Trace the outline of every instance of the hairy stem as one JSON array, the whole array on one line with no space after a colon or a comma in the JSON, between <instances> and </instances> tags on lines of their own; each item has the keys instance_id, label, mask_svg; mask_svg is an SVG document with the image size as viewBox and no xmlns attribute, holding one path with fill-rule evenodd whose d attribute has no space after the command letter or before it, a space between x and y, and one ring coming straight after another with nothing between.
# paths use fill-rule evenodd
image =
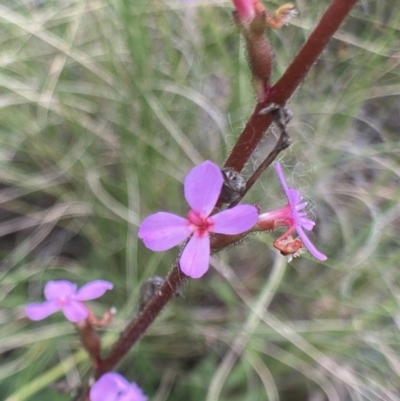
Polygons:
<instances>
[{"instance_id":1,"label":"hairy stem","mask_svg":"<svg viewBox=\"0 0 400 401\"><path fill-rule=\"evenodd\" d=\"M283 75L272 88L266 100L257 104L255 109L245 128L234 147L224 166L232 168L237 172L241 171L261 140L264 134L271 124L272 120L270 115L260 115L259 112L264 108L273 103L284 106L317 59L333 35L358 0L333 0L304 45L294 59Z\"/></svg>"},{"instance_id":2,"label":"hairy stem","mask_svg":"<svg viewBox=\"0 0 400 401\"><path fill-rule=\"evenodd\" d=\"M114 345L107 356L100 363L94 373L96 380L103 374L113 369L126 353L143 334L149 326L155 319L167 303L174 295L180 286L186 281L186 277L180 270L176 263L169 273L161 287L152 298L137 317L126 326L119 339Z\"/></svg>"},{"instance_id":3,"label":"hairy stem","mask_svg":"<svg viewBox=\"0 0 400 401\"><path fill-rule=\"evenodd\" d=\"M287 132L285 123L280 121L279 111L271 111L274 121L276 125L280 131L280 135L278 140L275 146L253 174L246 182L246 187L237 200L229 205L229 208L236 206L246 194L249 190L260 177L265 170L269 167L279 154L281 152L290 146L289 137Z\"/></svg>"},{"instance_id":4,"label":"hairy stem","mask_svg":"<svg viewBox=\"0 0 400 401\"><path fill-rule=\"evenodd\" d=\"M224 167L230 167L239 172L241 171L262 138L272 121L271 114L259 115L261 110L272 103L283 106L287 101L304 78L334 33L358 0L333 0L328 8L302 48L279 81L273 86L266 100L257 104L253 113L244 130L226 162ZM135 343L144 333L186 279L177 264L171 270L164 283L145 307L138 317L128 324L121 335L120 339L115 343L110 352L101 362L94 373L96 378L113 369ZM246 190L250 188L257 179L252 179ZM218 249L218 239L212 249ZM220 236L225 238L224 248L227 244L226 236ZM271 162L269 156L267 163Z\"/></svg>"}]
</instances>

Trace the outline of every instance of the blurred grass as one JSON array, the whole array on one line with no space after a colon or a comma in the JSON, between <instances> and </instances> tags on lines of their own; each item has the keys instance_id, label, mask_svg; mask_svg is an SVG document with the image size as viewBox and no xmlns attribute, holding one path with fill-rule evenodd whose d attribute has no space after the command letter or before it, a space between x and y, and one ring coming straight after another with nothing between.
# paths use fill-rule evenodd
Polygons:
<instances>
[{"instance_id":1,"label":"blurred grass","mask_svg":"<svg viewBox=\"0 0 400 401\"><path fill-rule=\"evenodd\" d=\"M92 306L100 314L111 304L120 310L113 324L104 333L104 343L109 344L135 310L140 283L153 274L165 275L177 252L152 254L137 241L137 227L143 217L161 209L185 214L181 181L192 166L205 158L222 164L255 104L244 53L230 17L230 2L130 1L76 1L4 0L0 6L0 142L1 255L0 276L0 399L44 401L72 399L51 387L56 383L74 387L87 377L89 365L70 326L59 314L39 323L28 322L22 315L25 303L41 300L45 281L62 278L81 283L98 278L114 281L115 289ZM291 182L308 196L317 219L314 242L330 257L324 265L306 256L293 261L275 284L266 307L260 309L273 265L283 262L269 246L272 236L258 236L216 257L207 276L186 286L183 298L174 299L118 369L130 380L136 380L153 400L322 400L400 400L400 346L399 234L400 69L398 0L386 2L364 0L355 8L289 104L295 116L289 127L293 143L282 159ZM283 72L329 1L296 1L300 14L291 26L270 33L276 56L276 79ZM268 172L246 198L269 209L282 203L283 197L273 173ZM248 174L264 158L269 141L263 143L247 167ZM240 354L237 362L229 364L230 347Z\"/></svg>"}]
</instances>

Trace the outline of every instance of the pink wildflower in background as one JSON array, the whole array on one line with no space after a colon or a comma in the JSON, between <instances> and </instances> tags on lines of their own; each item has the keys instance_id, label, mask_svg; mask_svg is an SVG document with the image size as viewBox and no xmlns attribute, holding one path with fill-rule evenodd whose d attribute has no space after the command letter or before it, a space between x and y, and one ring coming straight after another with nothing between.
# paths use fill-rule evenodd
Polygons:
<instances>
[{"instance_id":1,"label":"pink wildflower in background","mask_svg":"<svg viewBox=\"0 0 400 401\"><path fill-rule=\"evenodd\" d=\"M305 210L303 209L307 206L307 202L303 202L303 199L299 191L288 187L288 186L284 177L280 163L275 163L275 169L288 200L288 204L284 208L265 213L259 216L258 225L267 229L272 229L281 226L287 226L290 228L276 241L279 242L288 238L293 232L297 232L303 244L314 257L322 261L326 260L328 258L316 249L303 230L311 231L316 223L309 219Z\"/></svg>"},{"instance_id":2,"label":"pink wildflower in background","mask_svg":"<svg viewBox=\"0 0 400 401\"><path fill-rule=\"evenodd\" d=\"M95 299L101 296L108 290L113 289L113 284L107 281L98 280L88 283L77 291L77 285L65 280L49 281L44 288L44 294L47 301L42 303L30 304L26 306L25 311L26 315L32 320L41 320L58 311L62 310L66 318L70 321L74 323L87 318L89 313L82 301Z\"/></svg>"},{"instance_id":3,"label":"pink wildflower in background","mask_svg":"<svg viewBox=\"0 0 400 401\"><path fill-rule=\"evenodd\" d=\"M179 244L189 237L191 237L180 257L180 268L187 275L193 278L199 278L208 270L210 254L210 233L233 235L239 234L251 229L256 223L258 216L258 212L255 206L249 205L241 205L225 210L214 215L210 216L219 198L223 182L223 176L219 167L210 161L206 161L192 169L186 177L184 183L184 195L191 209L185 218L166 212L159 212L148 217L141 224L138 235L144 242L145 246L154 251L163 251L171 248Z\"/></svg>"},{"instance_id":4,"label":"pink wildflower in background","mask_svg":"<svg viewBox=\"0 0 400 401\"><path fill-rule=\"evenodd\" d=\"M141 389L134 383L130 383L121 375L117 373L106 373L93 385L90 391L90 401L146 401L147 397L143 393Z\"/></svg>"}]
</instances>

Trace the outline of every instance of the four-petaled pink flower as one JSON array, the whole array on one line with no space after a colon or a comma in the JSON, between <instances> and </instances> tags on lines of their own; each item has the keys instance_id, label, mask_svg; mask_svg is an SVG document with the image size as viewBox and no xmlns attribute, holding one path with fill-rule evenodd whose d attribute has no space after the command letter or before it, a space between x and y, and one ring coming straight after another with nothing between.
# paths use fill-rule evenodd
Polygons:
<instances>
[{"instance_id":1,"label":"four-petaled pink flower","mask_svg":"<svg viewBox=\"0 0 400 401\"><path fill-rule=\"evenodd\" d=\"M307 206L307 202L302 202L303 199L299 191L288 187L284 177L280 163L276 162L275 165L276 172L287 197L288 203L284 208L265 213L259 216L258 225L265 229L273 229L280 226L288 226L289 228L276 242L284 241L295 231L297 232L303 244L314 257L322 261L328 259L325 255L318 251L308 238L303 229L310 231L314 228L315 223L307 217L307 213L303 210Z\"/></svg>"},{"instance_id":2,"label":"four-petaled pink flower","mask_svg":"<svg viewBox=\"0 0 400 401\"><path fill-rule=\"evenodd\" d=\"M210 254L210 233L233 235L240 234L252 228L256 223L258 216L257 207L250 205L240 205L223 211L211 216L220 194L223 183L223 176L219 167L210 161L206 161L192 169L186 177L184 183L184 195L191 209L185 218L166 212L159 212L148 217L141 224L138 235L144 242L145 246L154 251L164 251L179 244L190 236L191 237L184 249L180 258L180 268L188 277L199 278L208 270Z\"/></svg>"},{"instance_id":3,"label":"four-petaled pink flower","mask_svg":"<svg viewBox=\"0 0 400 401\"><path fill-rule=\"evenodd\" d=\"M117 373L105 373L91 388L90 393L90 401L146 401L147 397L143 393L141 389L134 383L129 383L124 377Z\"/></svg>"},{"instance_id":4,"label":"four-petaled pink flower","mask_svg":"<svg viewBox=\"0 0 400 401\"><path fill-rule=\"evenodd\" d=\"M26 315L32 320L41 320L58 311L62 310L66 318L70 321L74 323L87 318L89 314L88 310L83 301L95 299L103 295L108 290L113 289L113 284L107 281L99 280L93 281L85 285L77 291L77 285L65 280L49 281L44 288L44 294L47 301L42 303L30 304L26 306L25 311Z\"/></svg>"}]
</instances>

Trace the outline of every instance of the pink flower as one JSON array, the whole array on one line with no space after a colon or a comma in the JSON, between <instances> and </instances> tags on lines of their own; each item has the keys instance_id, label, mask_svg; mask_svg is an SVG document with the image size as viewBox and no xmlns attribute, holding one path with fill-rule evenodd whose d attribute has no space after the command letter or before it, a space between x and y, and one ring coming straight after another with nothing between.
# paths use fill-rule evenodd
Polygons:
<instances>
[{"instance_id":1,"label":"pink flower","mask_svg":"<svg viewBox=\"0 0 400 401\"><path fill-rule=\"evenodd\" d=\"M129 383L124 377L117 373L106 373L90 388L90 401L146 401L147 397L143 393L141 389L134 383Z\"/></svg>"},{"instance_id":2,"label":"pink flower","mask_svg":"<svg viewBox=\"0 0 400 401\"><path fill-rule=\"evenodd\" d=\"M107 281L99 280L93 281L84 285L81 289L77 291L77 285L65 280L49 281L44 288L44 294L47 301L42 303L30 304L26 306L25 311L26 315L32 320L41 320L58 311L62 310L66 318L70 321L74 323L87 318L89 313L83 301L95 299L103 295L108 290L113 289L113 284Z\"/></svg>"},{"instance_id":3,"label":"pink flower","mask_svg":"<svg viewBox=\"0 0 400 401\"><path fill-rule=\"evenodd\" d=\"M180 269L188 276L195 278L201 277L208 270L210 254L210 233L216 233L234 235L242 233L252 228L256 223L258 216L258 212L255 206L249 205L241 205L231 208L210 216L219 197L223 183L223 176L219 167L210 161L206 161L191 170L184 180L184 195L191 209L185 218L166 212L159 212L148 217L143 221L139 229L139 238L143 239L145 246L154 251L163 251L171 248L179 244L189 237L191 237L182 253L180 260Z\"/></svg>"},{"instance_id":4,"label":"pink flower","mask_svg":"<svg viewBox=\"0 0 400 401\"><path fill-rule=\"evenodd\" d=\"M253 0L233 0L233 2L237 11L238 16L240 21L245 22L253 19L255 15L255 11L253 3Z\"/></svg>"},{"instance_id":5,"label":"pink flower","mask_svg":"<svg viewBox=\"0 0 400 401\"><path fill-rule=\"evenodd\" d=\"M286 239L295 231L297 232L303 244L314 257L322 261L328 259L325 255L318 251L308 238L303 229L310 231L314 228L315 223L307 217L307 213L303 210L307 206L307 202L303 202L302 197L299 191L288 187L284 177L280 163L275 163L275 169L288 200L288 204L284 208L262 214L259 218L258 223L259 226L265 229L272 229L281 226L287 226L290 228L275 242L280 242Z\"/></svg>"}]
</instances>

